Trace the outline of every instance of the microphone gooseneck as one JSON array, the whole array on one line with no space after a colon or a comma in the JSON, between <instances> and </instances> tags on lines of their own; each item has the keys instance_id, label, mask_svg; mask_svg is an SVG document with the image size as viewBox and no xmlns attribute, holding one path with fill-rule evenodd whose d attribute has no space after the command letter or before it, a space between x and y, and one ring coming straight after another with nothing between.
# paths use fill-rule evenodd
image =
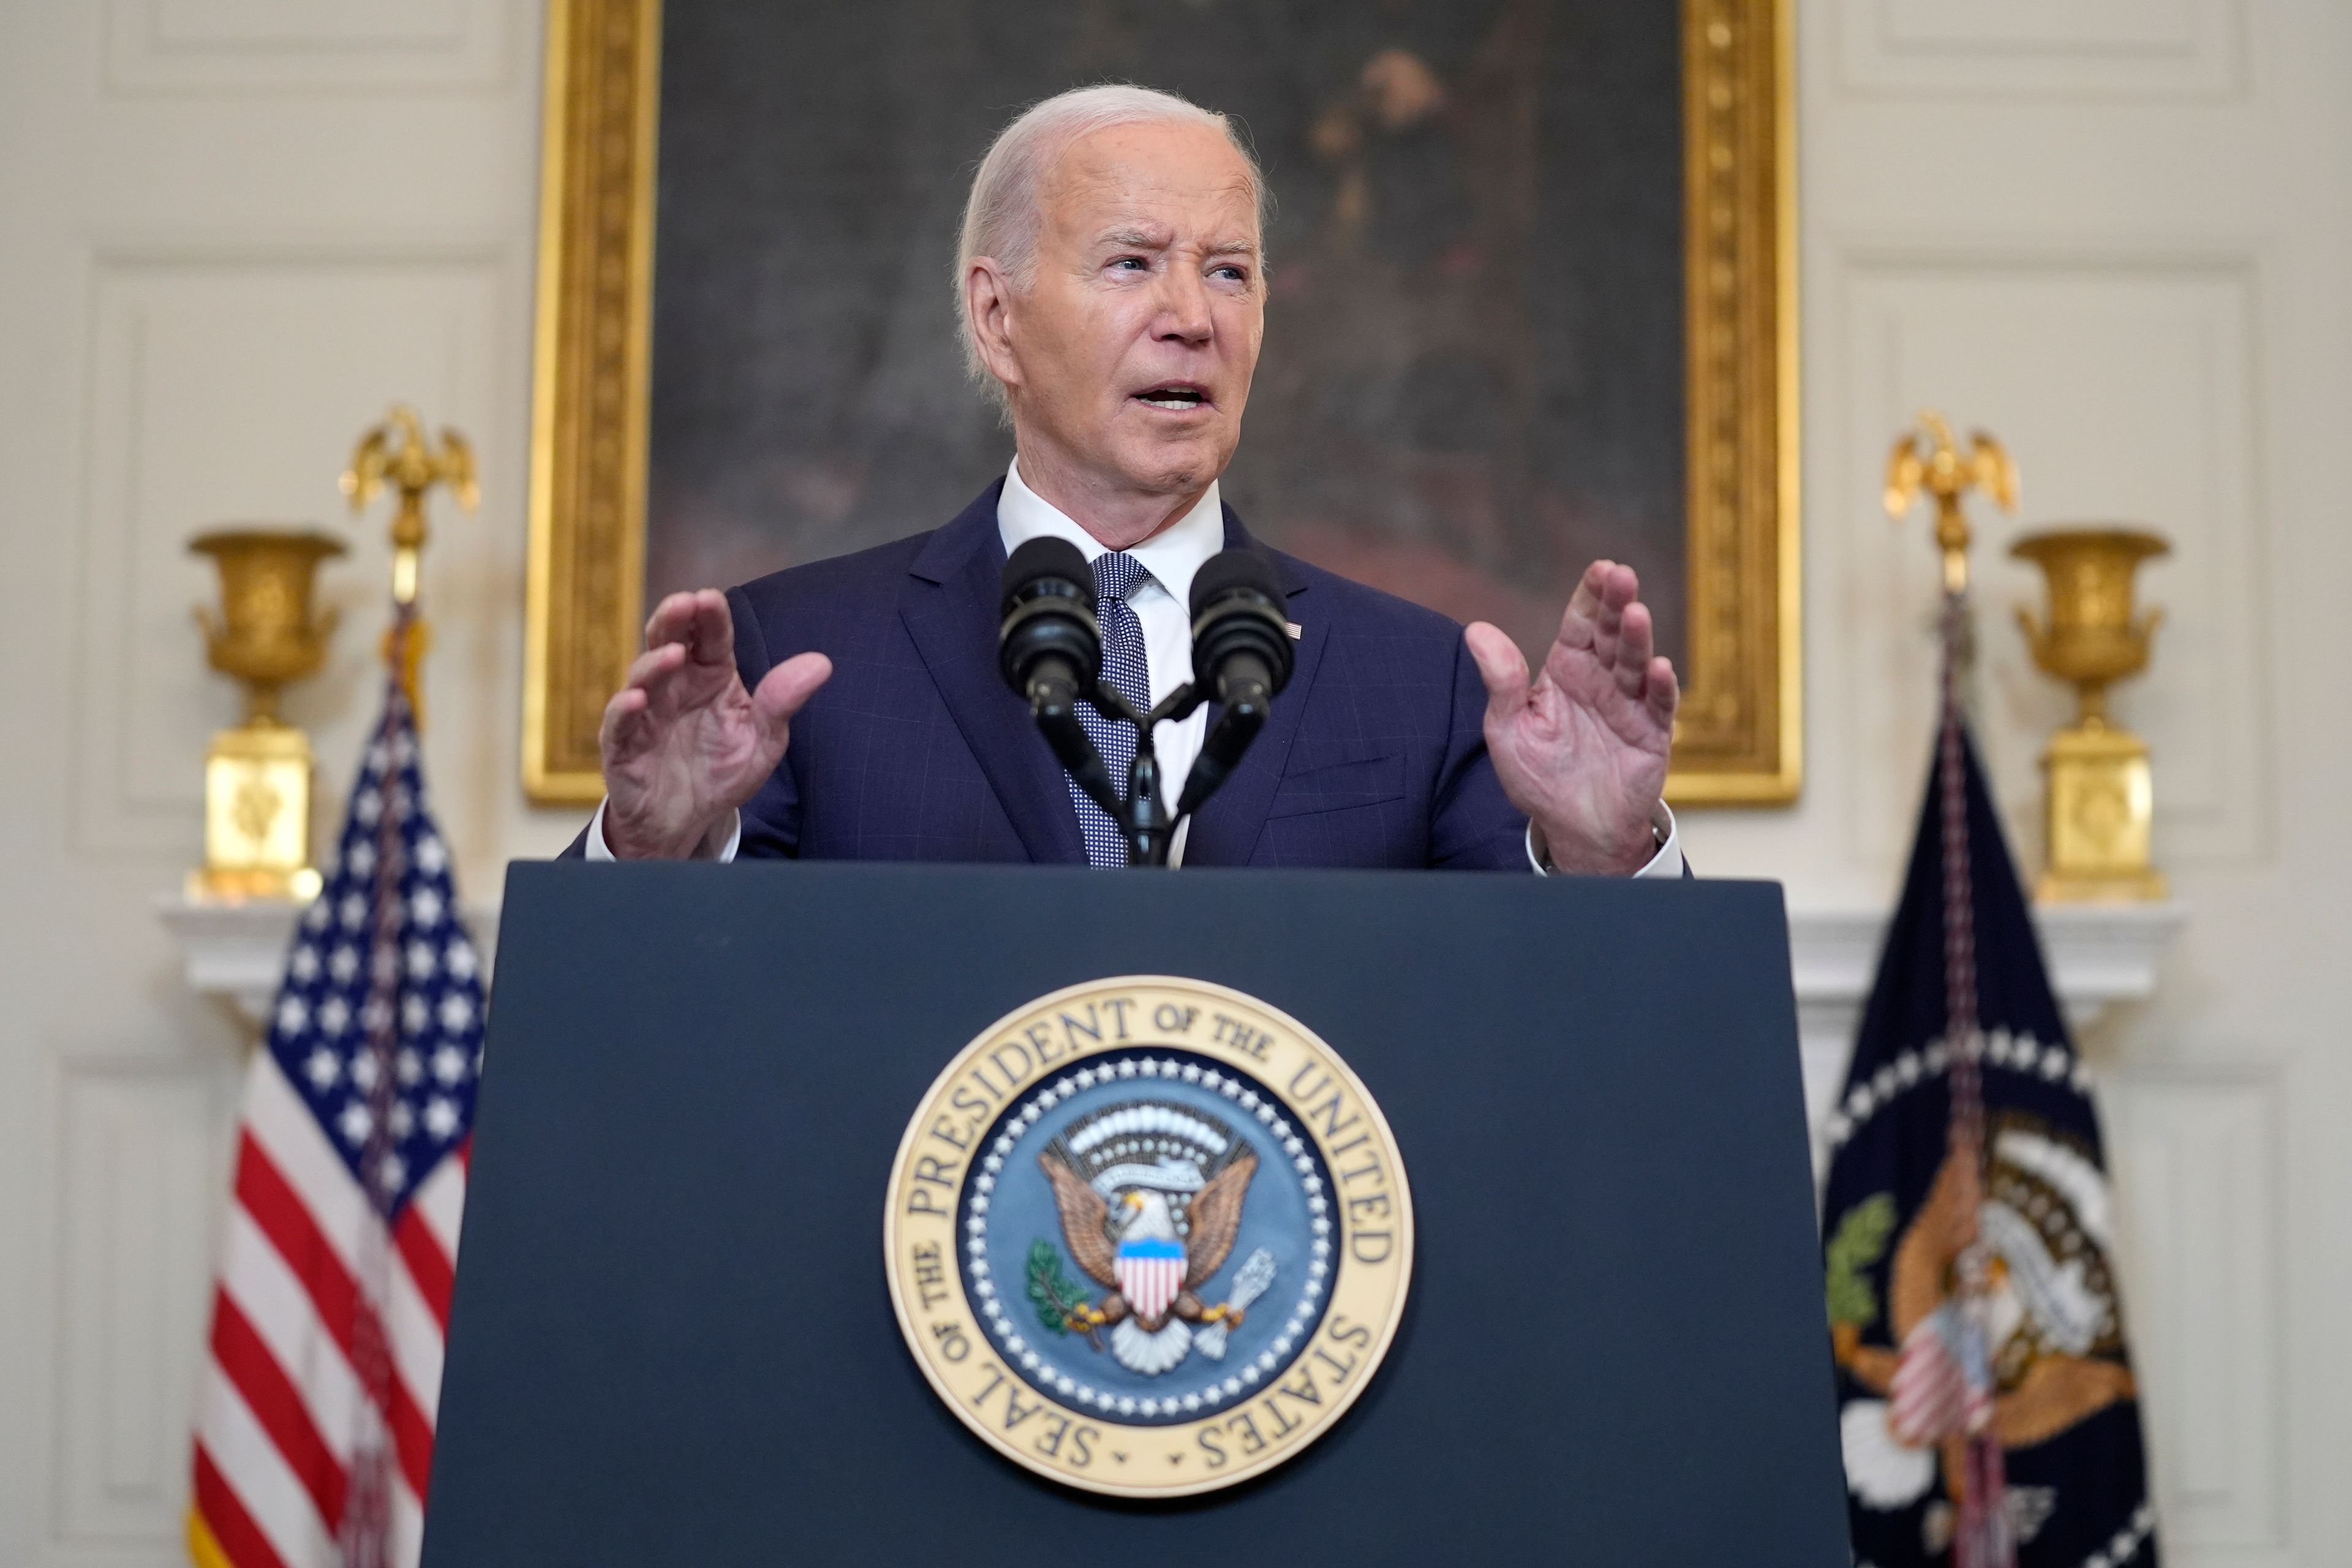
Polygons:
<instances>
[{"instance_id":1,"label":"microphone gooseneck","mask_svg":"<svg viewBox=\"0 0 2352 1568\"><path fill-rule=\"evenodd\" d=\"M1187 779L1176 809L1179 818L1193 812L1227 779L1265 722L1272 701L1290 679L1295 658L1279 578L1272 561L1254 550L1236 548L1219 552L1196 573L1191 592L1195 690L1215 699L1223 710Z\"/></svg>"}]
</instances>

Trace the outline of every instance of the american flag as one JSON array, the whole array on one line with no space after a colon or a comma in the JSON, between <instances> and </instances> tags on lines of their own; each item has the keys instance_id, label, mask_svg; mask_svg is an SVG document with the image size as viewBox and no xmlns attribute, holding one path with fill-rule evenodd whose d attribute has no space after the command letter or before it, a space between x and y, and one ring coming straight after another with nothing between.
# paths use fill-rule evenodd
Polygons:
<instances>
[{"instance_id":1,"label":"american flag","mask_svg":"<svg viewBox=\"0 0 2352 1568\"><path fill-rule=\"evenodd\" d=\"M457 914L450 854L426 806L411 701L395 678L352 798L332 871L297 928L263 1050L257 1054L247 1084L195 1439L190 1548L198 1568L369 1568L415 1563L418 1556L482 1043L485 1001L478 952Z\"/></svg>"}]
</instances>

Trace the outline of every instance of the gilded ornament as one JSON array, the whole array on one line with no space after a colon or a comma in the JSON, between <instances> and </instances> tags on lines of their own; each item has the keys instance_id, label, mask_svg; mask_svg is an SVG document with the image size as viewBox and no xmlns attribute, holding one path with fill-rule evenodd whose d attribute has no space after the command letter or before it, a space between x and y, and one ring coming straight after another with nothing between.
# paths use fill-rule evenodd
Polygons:
<instances>
[{"instance_id":1,"label":"gilded ornament","mask_svg":"<svg viewBox=\"0 0 2352 1568\"><path fill-rule=\"evenodd\" d=\"M2041 760L2046 784L2047 865L2037 883L2036 897L2042 901L2157 900L2168 896L2168 882L2151 865L2152 773L2146 742L2110 720L2107 687L2145 668L2161 610L2135 614L2135 574L2141 562L2168 553L2168 542L2149 531L2107 527L2044 531L2018 541L2010 553L2038 564L2048 581L2047 619L2021 605L2016 614L2037 667L2078 689L2076 720L2053 734Z\"/></svg>"},{"instance_id":2,"label":"gilded ornament","mask_svg":"<svg viewBox=\"0 0 2352 1568\"><path fill-rule=\"evenodd\" d=\"M281 689L320 668L336 622L335 611L313 605L314 574L320 562L345 552L342 542L317 531L239 528L210 531L190 542L189 550L213 559L221 578L221 612L195 609L212 667L241 682L246 709L240 724L215 732L206 752L205 864L188 879L194 898L314 898L320 880L310 858L314 760L307 735L278 716Z\"/></svg>"},{"instance_id":3,"label":"gilded ornament","mask_svg":"<svg viewBox=\"0 0 2352 1568\"><path fill-rule=\"evenodd\" d=\"M2003 510L2014 512L2018 499L2017 469L2000 442L1982 429L1971 432L1968 450L1962 451L1947 419L1936 410L1922 411L1916 427L1897 437L1889 458L1883 502L1890 517L1900 521L1924 495L1932 497L1936 506L1935 539L1942 556L1944 590L1949 594L1964 594L1969 583L1967 552L1972 537L1961 500L1972 489L1989 494Z\"/></svg>"},{"instance_id":4,"label":"gilded ornament","mask_svg":"<svg viewBox=\"0 0 2352 1568\"><path fill-rule=\"evenodd\" d=\"M383 423L362 435L339 483L356 514L388 486L398 498L393 523L394 626L385 635L383 655L397 663L402 685L420 731L424 721L418 670L429 643L426 624L414 609L419 589L422 549L428 535L424 503L431 489L446 484L467 511L478 506L479 494L475 462L469 443L457 431L445 426L437 452L428 444L419 415L408 405L395 405Z\"/></svg>"}]
</instances>

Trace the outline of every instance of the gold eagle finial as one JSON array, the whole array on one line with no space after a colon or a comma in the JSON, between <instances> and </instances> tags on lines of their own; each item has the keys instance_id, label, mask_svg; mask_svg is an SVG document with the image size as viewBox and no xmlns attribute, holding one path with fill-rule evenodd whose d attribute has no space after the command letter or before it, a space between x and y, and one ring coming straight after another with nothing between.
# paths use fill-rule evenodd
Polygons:
<instances>
[{"instance_id":1,"label":"gold eagle finial","mask_svg":"<svg viewBox=\"0 0 2352 1568\"><path fill-rule=\"evenodd\" d=\"M392 525L395 625L386 637L383 654L394 664L420 730L424 721L418 670L428 642L425 625L415 609L419 585L421 552L426 538L425 497L436 486L447 485L463 509L473 511L480 499L472 447L457 430L444 426L437 452L429 445L421 417L411 405L394 405L383 423L362 434L338 484L356 514L389 486L398 500Z\"/></svg>"},{"instance_id":2,"label":"gold eagle finial","mask_svg":"<svg viewBox=\"0 0 2352 1568\"><path fill-rule=\"evenodd\" d=\"M1968 586L1967 552L1971 535L1960 500L1970 489L1986 492L2006 511L2015 511L2018 497L2018 476L2013 463L1999 440L1981 429L1971 431L1969 449L1963 454L1947 419L1934 409L1921 412L1916 426L1897 437L1889 458L1883 500L1889 516L1898 521L1909 512L1923 493L1933 497L1937 507L1936 541L1942 552L1945 591L1959 594Z\"/></svg>"}]
</instances>

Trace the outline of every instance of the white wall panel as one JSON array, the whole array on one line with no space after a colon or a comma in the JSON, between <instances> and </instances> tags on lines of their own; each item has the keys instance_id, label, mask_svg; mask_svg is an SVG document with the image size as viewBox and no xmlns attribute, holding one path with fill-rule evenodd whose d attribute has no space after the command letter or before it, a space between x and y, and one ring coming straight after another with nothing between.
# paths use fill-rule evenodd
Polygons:
<instances>
[{"instance_id":1,"label":"white wall panel","mask_svg":"<svg viewBox=\"0 0 2352 1568\"><path fill-rule=\"evenodd\" d=\"M2042 574L2005 553L2013 539L2053 525L2124 521L2163 533L2175 551L2141 569L2142 601L2164 607L2153 666L2163 678L2123 683L2113 695L2117 716L2149 738L2158 778L2157 853L2164 863L2254 865L2269 854L2273 754L2263 663L2264 531L2251 433L2257 403L2255 268L2250 260L2161 254L1850 253L1842 272L1850 459L1835 496L1817 498L1816 524L1840 530L1832 594L1856 608L1854 659L1871 677L1844 684L1853 735L1870 739L1837 758L1861 806L1848 824L1853 852L1868 858L1905 840L1916 798L1871 782L1922 773L1934 715L1916 695L1933 689L1936 579L1925 510L1894 525L1877 503L1886 439L1927 405L2004 437L2021 472L2021 506L2013 519L1975 501L1980 737L2021 854L2039 855L2040 742L2074 712L2073 691L2034 668L2013 612L2021 604L2044 613Z\"/></svg>"},{"instance_id":2,"label":"white wall panel","mask_svg":"<svg viewBox=\"0 0 2352 1568\"><path fill-rule=\"evenodd\" d=\"M2243 90L2242 0L1841 0L1838 17L1842 86L1863 92L1931 91L2050 96L2104 95L2217 96Z\"/></svg>"},{"instance_id":3,"label":"white wall panel","mask_svg":"<svg viewBox=\"0 0 2352 1568\"><path fill-rule=\"evenodd\" d=\"M63 1064L63 1131L57 1233L60 1240L55 1421L58 1538L76 1542L169 1538L176 1529L186 1495L190 1426L209 1304L207 1274L226 1193L233 1065L69 1059Z\"/></svg>"},{"instance_id":4,"label":"white wall panel","mask_svg":"<svg viewBox=\"0 0 2352 1568\"><path fill-rule=\"evenodd\" d=\"M197 91L276 94L346 89L493 89L505 85L512 70L512 6L504 0L108 0L105 79L110 89L127 94Z\"/></svg>"},{"instance_id":5,"label":"white wall panel","mask_svg":"<svg viewBox=\"0 0 2352 1568\"><path fill-rule=\"evenodd\" d=\"M334 485L342 454L394 395L473 432L491 417L500 280L496 255L373 247L221 252L161 247L100 256L91 290L89 457L79 618L78 844L89 851L194 850L201 838L201 754L210 731L237 717L236 687L205 667L193 606L218 604L212 564L185 552L185 541L206 528L236 521L318 524L352 543L353 554L321 567L322 599L343 612L332 664L320 679L290 689L287 716L307 725L335 773L356 746L388 568L380 518L354 526Z\"/></svg>"},{"instance_id":6,"label":"white wall panel","mask_svg":"<svg viewBox=\"0 0 2352 1568\"><path fill-rule=\"evenodd\" d=\"M2285 1289L2277 1236L2284 1216L2276 1079L2264 1068L2131 1071L2121 1074L2107 1095L2110 1155L2124 1202L2126 1310L2156 1465L2167 1544L2208 1548L2274 1546L2283 1541L2281 1445L2285 1421L2279 1355Z\"/></svg>"}]
</instances>

